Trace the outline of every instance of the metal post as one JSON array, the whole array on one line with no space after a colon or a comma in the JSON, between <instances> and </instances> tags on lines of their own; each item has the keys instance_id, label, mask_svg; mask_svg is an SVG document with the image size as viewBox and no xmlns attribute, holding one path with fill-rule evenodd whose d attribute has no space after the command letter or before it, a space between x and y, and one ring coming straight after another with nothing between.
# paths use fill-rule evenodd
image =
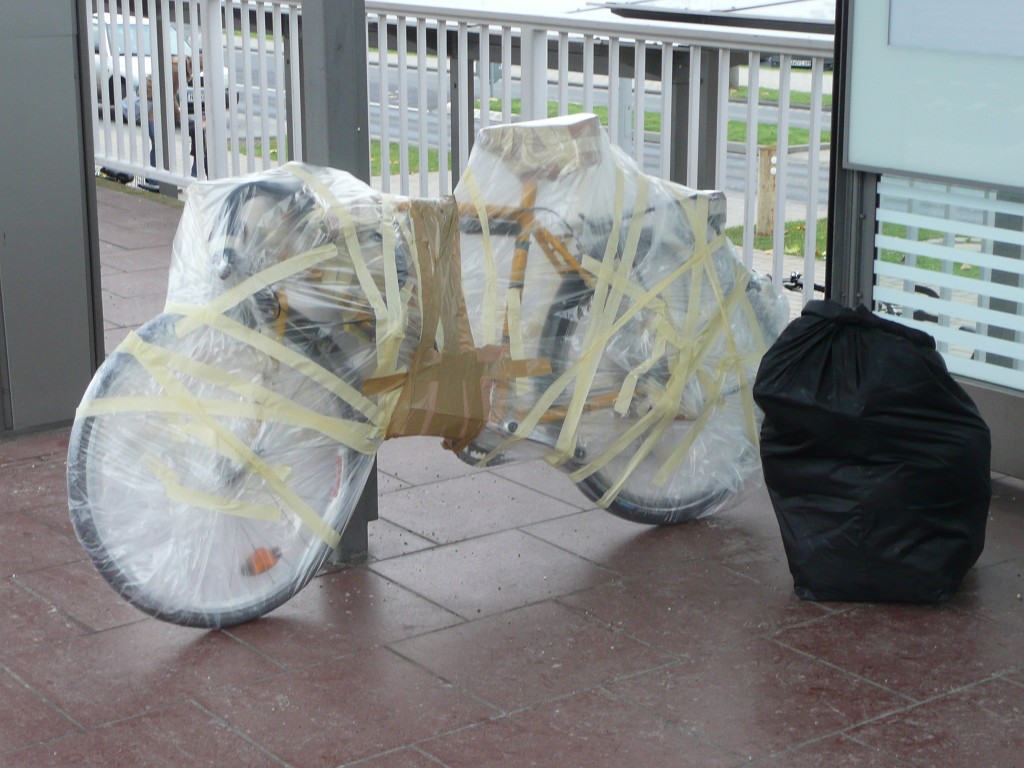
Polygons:
<instances>
[{"instance_id":1,"label":"metal post","mask_svg":"<svg viewBox=\"0 0 1024 768\"><path fill-rule=\"evenodd\" d=\"M304 0L299 35L301 62L304 157L306 162L345 170L368 183L370 179L365 5L363 0ZM332 560L334 564L347 563L366 557L368 550L368 523L378 518L376 462Z\"/></svg>"},{"instance_id":2,"label":"metal post","mask_svg":"<svg viewBox=\"0 0 1024 768\"><path fill-rule=\"evenodd\" d=\"M718 92L718 51L702 49L695 74L690 53L680 49L674 49L672 55L672 122L676 135L671 145L670 180L704 189L714 189L717 183L716 164L717 160ZM687 180L690 85L691 77L699 77L699 92L698 107L700 118L698 139L697 180Z\"/></svg>"},{"instance_id":3,"label":"metal post","mask_svg":"<svg viewBox=\"0 0 1024 768\"><path fill-rule=\"evenodd\" d=\"M304 139L304 157L307 162L346 170L369 184L370 176L369 151L366 31L364 0L303 0L300 40L301 47L302 103Z\"/></svg>"}]
</instances>

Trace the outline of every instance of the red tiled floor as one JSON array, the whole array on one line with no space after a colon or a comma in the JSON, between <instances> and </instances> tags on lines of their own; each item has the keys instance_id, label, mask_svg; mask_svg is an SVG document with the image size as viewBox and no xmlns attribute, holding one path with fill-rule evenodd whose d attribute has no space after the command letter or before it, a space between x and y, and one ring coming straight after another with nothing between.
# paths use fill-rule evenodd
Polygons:
<instances>
[{"instance_id":1,"label":"red tiled floor","mask_svg":"<svg viewBox=\"0 0 1024 768\"><path fill-rule=\"evenodd\" d=\"M518 531L506 531L415 553L399 558L371 564L372 569L466 619L477 618L567 594L613 579L613 574L578 557Z\"/></svg>"},{"instance_id":2,"label":"red tiled floor","mask_svg":"<svg viewBox=\"0 0 1024 768\"><path fill-rule=\"evenodd\" d=\"M66 500L65 480L66 476L65 453L59 456L45 459L27 459L6 464L0 467L0 475L4 481L0 487L0 514L19 511L26 511L53 504Z\"/></svg>"},{"instance_id":3,"label":"red tiled floor","mask_svg":"<svg viewBox=\"0 0 1024 768\"><path fill-rule=\"evenodd\" d=\"M54 609L41 598L10 579L0 583L0 655L0 659L40 645L44 645L71 638L82 634L86 631L68 616Z\"/></svg>"},{"instance_id":4,"label":"red tiled floor","mask_svg":"<svg viewBox=\"0 0 1024 768\"><path fill-rule=\"evenodd\" d=\"M683 729L721 747L753 759L781 751L906 707L909 700L839 669L783 647L765 638L758 638L739 645L732 645L704 654L694 654L679 663L608 686L611 693L678 724Z\"/></svg>"},{"instance_id":5,"label":"red tiled floor","mask_svg":"<svg viewBox=\"0 0 1024 768\"><path fill-rule=\"evenodd\" d=\"M552 469L544 460L534 460L498 466L493 469L493 473L582 509L590 509L596 507L572 482L564 471Z\"/></svg>"},{"instance_id":6,"label":"red tiled floor","mask_svg":"<svg viewBox=\"0 0 1024 768\"><path fill-rule=\"evenodd\" d=\"M664 665L669 657L623 635L596 624L562 606L548 602L515 610L428 634L392 645L393 649L442 678L448 680L505 711L511 711L587 689L617 678Z\"/></svg>"},{"instance_id":7,"label":"red tiled floor","mask_svg":"<svg viewBox=\"0 0 1024 768\"><path fill-rule=\"evenodd\" d=\"M514 766L556 766L567 768L602 766L606 768L637 768L641 766L698 766L705 768L746 765L746 760L690 735L659 717L619 702L598 691L581 694L457 732L420 745L421 749L435 756L450 768L484 768Z\"/></svg>"},{"instance_id":8,"label":"red tiled floor","mask_svg":"<svg viewBox=\"0 0 1024 768\"><path fill-rule=\"evenodd\" d=\"M458 616L416 595L371 571L360 568L326 574L317 578L293 599L261 620L229 630L230 634L285 667L296 667L318 663L462 622Z\"/></svg>"},{"instance_id":9,"label":"red tiled floor","mask_svg":"<svg viewBox=\"0 0 1024 768\"><path fill-rule=\"evenodd\" d=\"M84 552L74 537L56 531L27 512L7 511L0 513L0 573L7 575L24 573L38 569L83 560ZM66 493L63 504L66 508Z\"/></svg>"},{"instance_id":10,"label":"red tiled floor","mask_svg":"<svg viewBox=\"0 0 1024 768\"><path fill-rule=\"evenodd\" d=\"M354 655L252 685L201 697L201 704L278 755L293 766L335 766L421 741L435 734L458 729L494 716L495 710L385 649Z\"/></svg>"},{"instance_id":11,"label":"red tiled floor","mask_svg":"<svg viewBox=\"0 0 1024 768\"><path fill-rule=\"evenodd\" d=\"M5 657L2 662L30 686L78 722L91 727L178 702L226 686L243 684L278 671L279 667L255 651L221 632L205 632L176 627L154 620L148 620L63 642L51 644Z\"/></svg>"},{"instance_id":12,"label":"red tiled floor","mask_svg":"<svg viewBox=\"0 0 1024 768\"><path fill-rule=\"evenodd\" d=\"M468 475L389 494L381 500L380 513L382 518L438 543L449 543L574 513L579 509L488 472L478 472Z\"/></svg>"},{"instance_id":13,"label":"red tiled floor","mask_svg":"<svg viewBox=\"0 0 1024 768\"><path fill-rule=\"evenodd\" d=\"M994 678L955 692L851 731L851 738L892 754L911 765L932 768L963 768L967 766L1019 766L1024 755L1024 687Z\"/></svg>"},{"instance_id":14,"label":"red tiled floor","mask_svg":"<svg viewBox=\"0 0 1024 768\"><path fill-rule=\"evenodd\" d=\"M78 728L77 724L59 712L10 674L0 668L0 754L61 736Z\"/></svg>"},{"instance_id":15,"label":"red tiled floor","mask_svg":"<svg viewBox=\"0 0 1024 768\"><path fill-rule=\"evenodd\" d=\"M435 759L413 748L393 751L378 757L359 762L359 768L438 768L439 764Z\"/></svg>"},{"instance_id":16,"label":"red tiled floor","mask_svg":"<svg viewBox=\"0 0 1024 768\"><path fill-rule=\"evenodd\" d=\"M15 768L112 768L116 766L145 766L149 768L164 768L244 766L254 768L282 765L279 760L194 704L186 703L36 745L0 757L0 766Z\"/></svg>"},{"instance_id":17,"label":"red tiled floor","mask_svg":"<svg viewBox=\"0 0 1024 768\"><path fill-rule=\"evenodd\" d=\"M945 607L886 605L864 605L777 634L778 641L916 700L921 701L1002 672L1014 670L1024 665L1024 646L1019 633L1008 631L1007 626Z\"/></svg>"},{"instance_id":18,"label":"red tiled floor","mask_svg":"<svg viewBox=\"0 0 1024 768\"><path fill-rule=\"evenodd\" d=\"M0 468L13 462L29 459L43 459L50 460L66 456L68 445L68 432L64 430L54 430L18 440L0 441Z\"/></svg>"},{"instance_id":19,"label":"red tiled floor","mask_svg":"<svg viewBox=\"0 0 1024 768\"><path fill-rule=\"evenodd\" d=\"M63 477L68 429L56 429L0 442L0 766L355 766L377 768L523 766L663 768L726 766L769 768L904 768L908 766L1014 768L1020 764L1024 693L1024 480L996 477L985 551L954 599L944 606L817 604L796 599L771 505L762 487L706 520L665 530L633 525L599 510L543 460L483 469L467 466L428 437L388 441L380 453L380 520L371 524L367 563L323 573L293 600L259 622L220 633L162 625L122 603L93 570L70 529ZM162 296L150 293L166 263L179 210L100 188L101 230L104 275L131 297L110 297L104 335L119 338L162 307Z\"/></svg>"},{"instance_id":20,"label":"red tiled floor","mask_svg":"<svg viewBox=\"0 0 1024 768\"><path fill-rule=\"evenodd\" d=\"M616 628L630 636L670 654L695 654L744 642L753 637L821 617L826 611L817 605L800 601L791 594L773 590L713 562L693 560L679 566L635 577L626 582L609 584L562 598L562 602Z\"/></svg>"},{"instance_id":21,"label":"red tiled floor","mask_svg":"<svg viewBox=\"0 0 1024 768\"><path fill-rule=\"evenodd\" d=\"M433 547L435 543L383 519L379 519L369 524L369 535L373 542L373 549L367 554L374 560L382 560Z\"/></svg>"},{"instance_id":22,"label":"red tiled floor","mask_svg":"<svg viewBox=\"0 0 1024 768\"><path fill-rule=\"evenodd\" d=\"M122 599L98 573L89 560L85 559L78 562L31 571L18 576L16 581L53 605L64 615L93 631L99 631L146 619L146 615L136 609Z\"/></svg>"},{"instance_id":23,"label":"red tiled floor","mask_svg":"<svg viewBox=\"0 0 1024 768\"><path fill-rule=\"evenodd\" d=\"M835 768L907 768L909 764L896 758L886 750L877 750L859 743L844 736L831 736L753 763L759 768Z\"/></svg>"}]
</instances>

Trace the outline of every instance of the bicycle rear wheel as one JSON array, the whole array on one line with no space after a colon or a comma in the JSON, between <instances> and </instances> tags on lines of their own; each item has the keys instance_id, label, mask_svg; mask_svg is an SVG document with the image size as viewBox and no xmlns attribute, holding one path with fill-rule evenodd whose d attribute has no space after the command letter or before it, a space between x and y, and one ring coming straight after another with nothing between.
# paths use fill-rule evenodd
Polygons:
<instances>
[{"instance_id":1,"label":"bicycle rear wheel","mask_svg":"<svg viewBox=\"0 0 1024 768\"><path fill-rule=\"evenodd\" d=\"M312 427L283 423L265 395L239 394L229 383L246 378L259 388L264 379L277 395L326 419L347 417L345 407L335 396L257 350L205 328L179 338L174 329L175 316L161 315L139 330L138 337L151 348L217 367L223 378L205 376L192 370L169 373L178 384L158 383L138 356L118 350L102 365L87 393L69 445L68 484L71 517L76 533L101 574L121 596L146 613L171 622L196 627L225 627L251 620L280 605L308 583L329 553L329 545L294 513L295 497L330 529L342 531L372 466L372 457L349 449ZM238 456L229 448L238 441L251 453Z\"/></svg>"},{"instance_id":2,"label":"bicycle rear wheel","mask_svg":"<svg viewBox=\"0 0 1024 768\"><path fill-rule=\"evenodd\" d=\"M760 464L756 447L749 441L740 392L726 389L701 426L694 418L678 417L669 424L658 441L630 473L613 499L603 504L610 513L634 522L652 525L678 524L710 514L739 489ZM642 449L643 437L618 446L617 442L646 412L646 408L633 408L625 415L616 414L609 405L583 412L577 427L577 446L572 468L579 468L610 449L616 453L602 468L577 481L578 488L590 499L598 503L628 470L629 463ZM553 366L552 380L580 359L593 295L581 280L565 279L550 309L543 336ZM591 390L591 399L600 400L603 393L616 393L628 370L607 353L601 359ZM628 325L618 339L613 339L605 350L617 348L620 358L629 357L629 351L622 348L636 342L642 332ZM667 481L659 482L655 479L679 445L690 442L688 453L676 463ZM663 387L669 374L664 365L654 368L646 375L659 378ZM550 379L538 383L545 390ZM698 387L696 379L687 386Z\"/></svg>"}]
</instances>

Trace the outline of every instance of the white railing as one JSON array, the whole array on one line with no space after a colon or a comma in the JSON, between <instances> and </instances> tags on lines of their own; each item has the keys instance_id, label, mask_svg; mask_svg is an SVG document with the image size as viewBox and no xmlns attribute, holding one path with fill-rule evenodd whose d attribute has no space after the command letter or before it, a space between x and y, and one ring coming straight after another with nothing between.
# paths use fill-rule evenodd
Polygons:
<instances>
[{"instance_id":1,"label":"white railing","mask_svg":"<svg viewBox=\"0 0 1024 768\"><path fill-rule=\"evenodd\" d=\"M145 179L185 187L195 178L215 178L268 168L301 155L300 96L296 25L291 22L297 5L270 0L150 0L144 13L142 0L123 0L121 14L104 13L104 0L83 0L92 15L93 73L92 106L96 164Z\"/></svg>"},{"instance_id":2,"label":"white railing","mask_svg":"<svg viewBox=\"0 0 1024 768\"><path fill-rule=\"evenodd\" d=\"M795 218L805 222L802 273L822 275L822 266L815 258L818 219L825 216L827 187L821 130L829 128L829 113L821 107L832 86L823 71L832 54L832 38L827 36L628 21L605 12L541 15L432 6L427 10L421 2L367 2L370 54L371 135L380 139L381 189L428 195L448 192L465 164L473 132L492 123L535 118L577 110L597 111L605 118L611 140L633 156L647 171L694 186L726 189L734 199L729 221L744 226L743 256L748 265L753 261L758 182L758 131L747 131L744 141L729 141L730 127L770 122L776 127L775 205L772 272L780 281L794 266L784 261L786 221ZM805 108L793 104L793 60L807 61ZM776 109L758 103L760 85L779 90ZM788 133L798 119L808 138L796 154ZM746 98L738 102L733 93L736 85L747 86ZM762 60L775 58L779 69L764 70ZM687 77L696 68L703 78Z\"/></svg>"},{"instance_id":3,"label":"white railing","mask_svg":"<svg viewBox=\"0 0 1024 768\"><path fill-rule=\"evenodd\" d=\"M695 186L725 189L731 201L729 223L743 225L743 259L753 263L759 185L775 198L770 269L778 280L794 269L808 275L823 272L815 256L818 219L825 216L827 164L821 132L829 127L829 111L821 106L832 88L824 67L832 55L832 36L639 22L615 17L603 10L535 15L401 2L368 1L367 12L369 118L377 170L374 182L384 191L428 195L449 193L465 163L476 131L490 124L583 110L601 113L612 139L648 171ZM96 164L183 188L197 178L240 174L302 157L301 93L298 51L300 4L267 0L151 0L147 23L136 10L142 0L123 0L137 35L149 39L155 65L153 98L146 93L147 57L117 58L116 46L100 46L94 61L99 87L94 89ZM730 139L730 132L759 124L773 124L778 138L773 180L758 171L758 130ZM201 72L205 120L171 119L175 104L185 104L191 92L185 67ZM804 261L786 260L785 224L794 218L804 222ZM129 105L139 82L139 121L110 94L111 74L125 73ZM759 103L759 87L778 90L777 107ZM80 0L88 5L104 29L103 0ZM806 131L800 147L791 146L790 129ZM808 72L793 73L796 60L809 64ZM113 37L131 43L125 27ZM146 116L153 105L153 141ZM170 51L183 41L176 65ZM779 67L766 68L762 62L773 59Z\"/></svg>"}]
</instances>

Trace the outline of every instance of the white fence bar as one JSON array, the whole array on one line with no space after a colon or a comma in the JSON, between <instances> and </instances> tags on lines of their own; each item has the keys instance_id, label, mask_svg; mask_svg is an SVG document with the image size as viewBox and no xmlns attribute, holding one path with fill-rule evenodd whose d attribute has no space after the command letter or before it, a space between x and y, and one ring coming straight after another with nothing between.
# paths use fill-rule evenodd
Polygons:
<instances>
[{"instance_id":1,"label":"white fence bar","mask_svg":"<svg viewBox=\"0 0 1024 768\"><path fill-rule=\"evenodd\" d=\"M716 103L716 158L727 158L728 144L728 127L730 95L730 74L731 52L727 49L721 49L718 53L718 85ZM726 189L726 162L718 162L716 165L715 184L716 189Z\"/></svg>"},{"instance_id":2,"label":"white fence bar","mask_svg":"<svg viewBox=\"0 0 1024 768\"><path fill-rule=\"evenodd\" d=\"M439 119L438 138L439 168L439 194L444 195L449 194L451 171L449 157L449 138L451 134L450 113L448 107L451 86L448 65L447 40L447 23L440 19L438 23L437 52L437 61L438 115Z\"/></svg>"},{"instance_id":3,"label":"white fence bar","mask_svg":"<svg viewBox=\"0 0 1024 768\"><path fill-rule=\"evenodd\" d=\"M701 45L691 45L689 51L689 62L690 68L688 100L687 161L686 183L692 187L698 187L698 171L700 126L702 117L700 106L701 72L702 49Z\"/></svg>"},{"instance_id":4,"label":"white fence bar","mask_svg":"<svg viewBox=\"0 0 1024 768\"><path fill-rule=\"evenodd\" d=\"M379 102L379 117L380 175L382 192L389 193L391 189L391 176L390 165L391 143L390 136L389 83L390 69L387 40L388 36L388 17L384 15L377 15L378 54L377 59L378 66Z\"/></svg>"},{"instance_id":5,"label":"white fence bar","mask_svg":"<svg viewBox=\"0 0 1024 768\"><path fill-rule=\"evenodd\" d=\"M805 277L803 292L805 302L814 299L814 290L817 255L818 214L816 202L819 192L819 182L818 178L821 148L821 110L811 108L809 121L808 196L806 211L806 223L803 272ZM820 59L812 62L812 74L811 103L820 105L823 97L823 63Z\"/></svg>"},{"instance_id":6,"label":"white fence bar","mask_svg":"<svg viewBox=\"0 0 1024 768\"><path fill-rule=\"evenodd\" d=\"M583 111L592 113L594 106L594 50L595 40L593 34L589 34L584 36L583 61Z\"/></svg>"},{"instance_id":7,"label":"white fence bar","mask_svg":"<svg viewBox=\"0 0 1024 768\"><path fill-rule=\"evenodd\" d=\"M751 52L748 57L748 68L746 116L747 129L745 150L746 192L744 199L744 234L742 248L742 261L748 267L752 267L756 214L756 197L758 193L758 149L757 129L759 118L758 111L760 79L760 60L757 53ZM782 275L773 275L777 286Z\"/></svg>"},{"instance_id":8,"label":"white fence bar","mask_svg":"<svg viewBox=\"0 0 1024 768\"><path fill-rule=\"evenodd\" d=\"M638 39L634 44L633 113L633 152L634 158L640 167L644 165L645 131L646 59L646 42Z\"/></svg>"},{"instance_id":9,"label":"white fence bar","mask_svg":"<svg viewBox=\"0 0 1024 768\"><path fill-rule=\"evenodd\" d=\"M660 142L662 149L659 168L661 177L669 178L671 170L671 152L663 149L671 147L673 123L672 107L673 77L673 46L664 42L661 47L661 92L660 109L661 121Z\"/></svg>"},{"instance_id":10,"label":"white fence bar","mask_svg":"<svg viewBox=\"0 0 1024 768\"><path fill-rule=\"evenodd\" d=\"M469 73L470 63L468 40L468 24L463 21L458 23L457 40L457 82L456 97L459 101L458 111L461 117L458 126L459 169L464 169L468 163L469 145L469 122L467 112L470 108L467 97L469 91L471 78Z\"/></svg>"},{"instance_id":11,"label":"white fence bar","mask_svg":"<svg viewBox=\"0 0 1024 768\"><path fill-rule=\"evenodd\" d=\"M781 281L786 277L784 264L787 208L785 204L788 178L787 173L789 165L789 120L791 57L783 53L780 63L781 76L780 83L776 153L777 161L775 168L776 173L775 192L776 197L773 233L773 243L772 276L777 286L781 287Z\"/></svg>"},{"instance_id":12,"label":"white fence bar","mask_svg":"<svg viewBox=\"0 0 1024 768\"><path fill-rule=\"evenodd\" d=\"M408 124L408 59L406 35L407 21L405 16L400 15L397 19L396 31L398 59L397 64L398 88L398 113L399 123L398 148L400 188L403 193L407 193L409 189ZM390 162L390 158L382 158L382 162ZM460 37L463 32L460 27Z\"/></svg>"},{"instance_id":13,"label":"white fence bar","mask_svg":"<svg viewBox=\"0 0 1024 768\"><path fill-rule=\"evenodd\" d=\"M511 123L512 91L512 56L512 29L508 26L502 26L502 76L503 80L502 103L502 123Z\"/></svg>"},{"instance_id":14,"label":"white fence bar","mask_svg":"<svg viewBox=\"0 0 1024 768\"><path fill-rule=\"evenodd\" d=\"M569 34L561 31L558 35L558 115L564 115L568 113L569 105Z\"/></svg>"},{"instance_id":15,"label":"white fence bar","mask_svg":"<svg viewBox=\"0 0 1024 768\"><path fill-rule=\"evenodd\" d=\"M417 75L419 87L417 89L418 158L419 192L421 197L429 197L429 170L427 89L424 87L427 81L427 23L425 18L418 18L416 26L416 41Z\"/></svg>"}]
</instances>

